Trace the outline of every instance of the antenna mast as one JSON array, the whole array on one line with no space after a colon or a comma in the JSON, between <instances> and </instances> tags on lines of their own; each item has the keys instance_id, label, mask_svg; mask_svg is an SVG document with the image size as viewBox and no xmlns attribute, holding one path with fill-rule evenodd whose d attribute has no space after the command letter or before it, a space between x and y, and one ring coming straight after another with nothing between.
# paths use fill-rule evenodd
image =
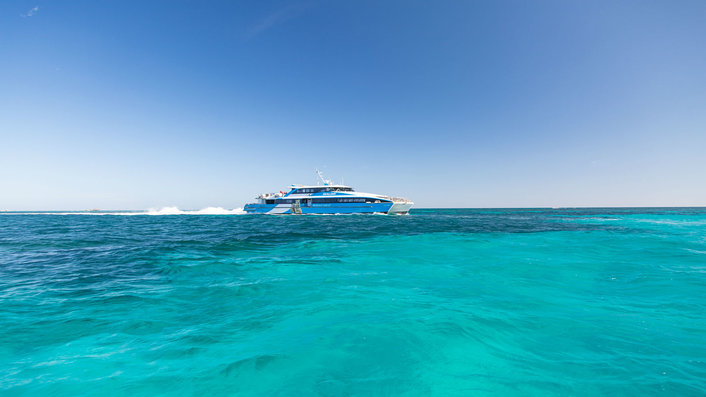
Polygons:
<instances>
[{"instance_id":1,"label":"antenna mast","mask_svg":"<svg viewBox=\"0 0 706 397\"><path fill-rule=\"evenodd\" d=\"M331 181L324 178L322 173L317 168L316 171L315 171L321 181L326 186L330 185L331 183Z\"/></svg>"}]
</instances>

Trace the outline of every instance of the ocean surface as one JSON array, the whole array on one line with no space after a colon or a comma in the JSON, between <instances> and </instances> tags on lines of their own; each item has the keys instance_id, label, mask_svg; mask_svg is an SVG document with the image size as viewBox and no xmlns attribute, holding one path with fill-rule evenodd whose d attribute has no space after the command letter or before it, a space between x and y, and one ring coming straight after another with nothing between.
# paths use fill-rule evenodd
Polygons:
<instances>
[{"instance_id":1,"label":"ocean surface","mask_svg":"<svg viewBox=\"0 0 706 397\"><path fill-rule=\"evenodd\" d=\"M638 209L413 210L410 216L255 216L217 209L188 212L173 208L144 213L0 213L0 395L75 396L237 395L242 396L555 396L702 396L706 394L706 208Z\"/></svg>"}]
</instances>

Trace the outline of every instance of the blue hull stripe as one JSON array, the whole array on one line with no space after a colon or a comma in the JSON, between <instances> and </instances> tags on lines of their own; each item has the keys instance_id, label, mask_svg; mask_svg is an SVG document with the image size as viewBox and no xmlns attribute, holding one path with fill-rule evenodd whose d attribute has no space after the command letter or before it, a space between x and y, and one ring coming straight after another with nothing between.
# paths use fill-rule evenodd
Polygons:
<instances>
[{"instance_id":1,"label":"blue hull stripe","mask_svg":"<svg viewBox=\"0 0 706 397\"><path fill-rule=\"evenodd\" d=\"M349 203L313 204L310 206L301 205L301 210L302 214L340 214L371 213L388 213L393 204L389 202L383 203ZM245 212L253 214L266 214L277 209L274 213L279 214L287 214L291 213L291 205L286 205L282 204L278 206L273 204L247 204L244 208ZM280 212L280 210L286 207L286 211Z\"/></svg>"}]
</instances>

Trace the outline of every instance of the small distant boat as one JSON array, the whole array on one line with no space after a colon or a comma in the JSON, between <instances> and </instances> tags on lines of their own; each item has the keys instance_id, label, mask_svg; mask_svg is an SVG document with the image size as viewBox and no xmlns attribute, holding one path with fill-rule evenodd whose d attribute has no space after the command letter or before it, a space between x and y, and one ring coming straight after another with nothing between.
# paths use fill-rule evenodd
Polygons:
<instances>
[{"instance_id":1,"label":"small distant boat","mask_svg":"<svg viewBox=\"0 0 706 397\"><path fill-rule=\"evenodd\" d=\"M315 171L322 184L316 185L291 185L289 192L269 193L262 194L256 197L257 203L249 203L244 206L244 212L251 214L399 214L407 214L414 203L409 199L355 191L352 187L341 184L334 184L324 178L319 170Z\"/></svg>"}]
</instances>

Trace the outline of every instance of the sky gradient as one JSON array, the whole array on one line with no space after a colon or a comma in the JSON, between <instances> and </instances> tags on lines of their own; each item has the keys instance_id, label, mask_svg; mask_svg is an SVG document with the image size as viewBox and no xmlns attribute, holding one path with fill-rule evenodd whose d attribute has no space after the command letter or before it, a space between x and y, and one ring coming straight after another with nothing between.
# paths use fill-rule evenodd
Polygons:
<instances>
[{"instance_id":1,"label":"sky gradient","mask_svg":"<svg viewBox=\"0 0 706 397\"><path fill-rule=\"evenodd\" d=\"M7 1L0 3L0 210L146 209L166 206L193 209L215 206L238 208L261 192L278 191L293 183L313 183L315 168L362 191L410 197L420 207L694 206L706 206L706 1L443 1L270 2L124 1Z\"/></svg>"}]
</instances>

